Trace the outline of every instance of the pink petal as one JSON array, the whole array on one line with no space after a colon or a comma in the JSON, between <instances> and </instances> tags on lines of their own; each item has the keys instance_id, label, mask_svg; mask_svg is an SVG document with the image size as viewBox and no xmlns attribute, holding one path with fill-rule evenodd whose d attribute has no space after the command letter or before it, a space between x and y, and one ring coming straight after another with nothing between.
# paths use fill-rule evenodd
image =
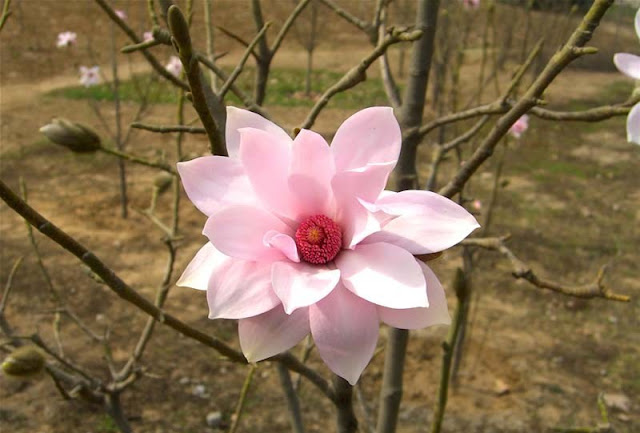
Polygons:
<instances>
[{"instance_id":1,"label":"pink petal","mask_svg":"<svg viewBox=\"0 0 640 433\"><path fill-rule=\"evenodd\" d=\"M370 212L356 200L342 204L337 218L337 222L343 228L343 247L349 249L353 248L364 239L380 230L380 223L374 214Z\"/></svg>"},{"instance_id":2,"label":"pink petal","mask_svg":"<svg viewBox=\"0 0 640 433\"><path fill-rule=\"evenodd\" d=\"M371 359L375 350L378 337L379 324L375 306L355 296L340 285L326 297L317 303L309 307L309 320L312 335L321 357L332 371L352 384L356 383L362 372Z\"/></svg>"},{"instance_id":3,"label":"pink petal","mask_svg":"<svg viewBox=\"0 0 640 433\"><path fill-rule=\"evenodd\" d=\"M479 225L474 217L462 207L450 200L433 192L411 190L385 196L375 203L378 209L388 214L399 216L383 226L382 230L369 236L363 243L387 242L401 247L414 254L424 254L438 252L451 247L461 241Z\"/></svg>"},{"instance_id":4,"label":"pink petal","mask_svg":"<svg viewBox=\"0 0 640 433\"><path fill-rule=\"evenodd\" d=\"M228 319L239 319L258 315L272 309L281 303L279 299L273 291L271 285L271 264L267 263L253 262L241 260L231 260L226 269L212 274L207 293L207 299L210 312L209 319L223 318Z\"/></svg>"},{"instance_id":5,"label":"pink petal","mask_svg":"<svg viewBox=\"0 0 640 433\"><path fill-rule=\"evenodd\" d=\"M394 245L384 243L364 244L357 245L354 250L344 250L335 258L335 264L341 272L341 279L346 288L360 297L375 304L397 309L402 309L428 306L425 278L421 269L412 255L405 250Z\"/></svg>"},{"instance_id":6,"label":"pink petal","mask_svg":"<svg viewBox=\"0 0 640 433\"><path fill-rule=\"evenodd\" d=\"M288 315L284 311L281 305L265 313L239 321L239 337L241 349L249 362L258 362L290 349L303 339L309 332L309 316L307 307L299 309Z\"/></svg>"},{"instance_id":7,"label":"pink petal","mask_svg":"<svg viewBox=\"0 0 640 433\"><path fill-rule=\"evenodd\" d=\"M285 256L280 249L265 245L264 241L266 233L273 231L291 236L294 232L279 219L267 211L255 207L237 205L228 207L210 217L206 222L203 232L214 246L224 254L237 259L267 261L284 259Z\"/></svg>"},{"instance_id":8,"label":"pink petal","mask_svg":"<svg viewBox=\"0 0 640 433\"><path fill-rule=\"evenodd\" d=\"M346 120L338 129L333 139L331 147L334 157L337 172L346 171L366 166L371 163L395 163L399 157L401 142L401 130L393 113L393 109L389 107L371 107L358 112Z\"/></svg>"},{"instance_id":9,"label":"pink petal","mask_svg":"<svg viewBox=\"0 0 640 433\"><path fill-rule=\"evenodd\" d=\"M348 200L361 199L369 202L373 202L380 196L386 185L389 175L395 164L388 162L389 163L371 164L355 169L340 172L335 175L331 182L334 193L339 200L350 199Z\"/></svg>"},{"instance_id":10,"label":"pink petal","mask_svg":"<svg viewBox=\"0 0 640 433\"><path fill-rule=\"evenodd\" d=\"M222 205L231 204L247 204L256 203L257 199L245 174L242 165L236 160L230 158L217 156L207 156L184 162L178 162L177 167L185 190L189 198L200 211L209 216L218 211Z\"/></svg>"},{"instance_id":11,"label":"pink petal","mask_svg":"<svg viewBox=\"0 0 640 433\"><path fill-rule=\"evenodd\" d=\"M443 324L447 325L451 323L451 319L448 312L447 302L444 290L438 279L431 269L423 263L418 261L425 277L429 307L425 308L397 309L393 309L380 306L376 306L380 320L391 326L402 329L419 329L439 324Z\"/></svg>"},{"instance_id":12,"label":"pink petal","mask_svg":"<svg viewBox=\"0 0 640 433\"><path fill-rule=\"evenodd\" d=\"M631 109L628 115L627 120L627 137L628 141L640 145L640 102Z\"/></svg>"},{"instance_id":13,"label":"pink petal","mask_svg":"<svg viewBox=\"0 0 640 433\"><path fill-rule=\"evenodd\" d=\"M619 71L628 76L637 80L640 79L640 57L632 54L624 53L616 53L613 59L615 64Z\"/></svg>"},{"instance_id":14,"label":"pink petal","mask_svg":"<svg viewBox=\"0 0 640 433\"><path fill-rule=\"evenodd\" d=\"M640 37L640 8L639 8L635 15L634 24L635 30L638 37L639 39Z\"/></svg>"},{"instance_id":15,"label":"pink petal","mask_svg":"<svg viewBox=\"0 0 640 433\"><path fill-rule=\"evenodd\" d=\"M265 206L279 215L287 217L295 217L297 211L295 199L291 195L288 184L288 172L291 160L291 140L286 141L273 134L253 128L240 129L241 143L239 157L256 195Z\"/></svg>"},{"instance_id":16,"label":"pink petal","mask_svg":"<svg viewBox=\"0 0 640 433\"><path fill-rule=\"evenodd\" d=\"M231 158L237 158L239 154L240 144L240 135L239 130L243 128L255 128L270 133L280 140L291 141L291 139L287 133L278 126L258 114L245 110L234 107L227 107L227 116L225 133L227 150Z\"/></svg>"},{"instance_id":17,"label":"pink petal","mask_svg":"<svg viewBox=\"0 0 640 433\"><path fill-rule=\"evenodd\" d=\"M199 290L207 290L208 288L211 275L226 266L231 258L221 253L208 241L196 254L184 271L182 275L176 283L177 286L186 287L190 287Z\"/></svg>"},{"instance_id":18,"label":"pink petal","mask_svg":"<svg viewBox=\"0 0 640 433\"><path fill-rule=\"evenodd\" d=\"M297 218L299 220L315 214L329 214L333 213L332 201L331 180L335 172L334 161L329 147L325 140L317 133L307 130L301 130L293 142L289 172L288 186L295 197L302 212Z\"/></svg>"},{"instance_id":19,"label":"pink petal","mask_svg":"<svg viewBox=\"0 0 640 433\"><path fill-rule=\"evenodd\" d=\"M272 283L273 289L282 302L286 313L291 314L294 310L311 305L321 300L333 290L340 280L340 271L336 269L332 270L322 266L313 266L302 263L275 262L272 267Z\"/></svg>"},{"instance_id":20,"label":"pink petal","mask_svg":"<svg viewBox=\"0 0 640 433\"><path fill-rule=\"evenodd\" d=\"M294 239L290 236L272 230L267 232L263 238L263 245L275 248L279 250L290 260L294 262L300 262L300 260L297 249Z\"/></svg>"}]
</instances>

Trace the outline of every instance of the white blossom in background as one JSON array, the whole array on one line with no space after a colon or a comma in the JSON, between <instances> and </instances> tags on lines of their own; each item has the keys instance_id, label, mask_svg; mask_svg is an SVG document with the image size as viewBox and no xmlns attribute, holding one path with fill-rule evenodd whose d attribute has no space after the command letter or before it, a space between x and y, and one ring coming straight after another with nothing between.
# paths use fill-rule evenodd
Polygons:
<instances>
[{"instance_id":1,"label":"white blossom in background","mask_svg":"<svg viewBox=\"0 0 640 433\"><path fill-rule=\"evenodd\" d=\"M117 9L114 11L117 16L122 20L127 20L127 15L125 11L118 9Z\"/></svg>"},{"instance_id":2,"label":"white blossom in background","mask_svg":"<svg viewBox=\"0 0 640 433\"><path fill-rule=\"evenodd\" d=\"M80 66L79 70L81 75L80 79L80 83L87 88L100 83L99 66L90 67L90 68L84 66Z\"/></svg>"},{"instance_id":3,"label":"white blossom in background","mask_svg":"<svg viewBox=\"0 0 640 433\"><path fill-rule=\"evenodd\" d=\"M67 47L71 46L76 44L77 35L75 32L67 31L66 32L62 32L57 35L57 44L56 44L58 48Z\"/></svg>"},{"instance_id":4,"label":"white blossom in background","mask_svg":"<svg viewBox=\"0 0 640 433\"><path fill-rule=\"evenodd\" d=\"M169 62L165 67L168 72L177 77L181 74L182 70L182 64L180 60L177 56L171 56Z\"/></svg>"},{"instance_id":5,"label":"white blossom in background","mask_svg":"<svg viewBox=\"0 0 640 433\"><path fill-rule=\"evenodd\" d=\"M524 132L528 129L528 125L529 117L528 115L524 114L513 124L509 130L509 133L515 138L519 139Z\"/></svg>"},{"instance_id":6,"label":"white blossom in background","mask_svg":"<svg viewBox=\"0 0 640 433\"><path fill-rule=\"evenodd\" d=\"M154 40L153 33L150 31L148 31L143 33L143 41L145 42L152 41Z\"/></svg>"},{"instance_id":7,"label":"white blossom in background","mask_svg":"<svg viewBox=\"0 0 640 433\"><path fill-rule=\"evenodd\" d=\"M613 61L620 72L636 80L640 80L640 57L636 55L625 53L618 53L614 55ZM638 103L630 111L627 118L627 141L640 145L640 103ZM635 15L635 30L639 39L640 37L640 8Z\"/></svg>"}]
</instances>

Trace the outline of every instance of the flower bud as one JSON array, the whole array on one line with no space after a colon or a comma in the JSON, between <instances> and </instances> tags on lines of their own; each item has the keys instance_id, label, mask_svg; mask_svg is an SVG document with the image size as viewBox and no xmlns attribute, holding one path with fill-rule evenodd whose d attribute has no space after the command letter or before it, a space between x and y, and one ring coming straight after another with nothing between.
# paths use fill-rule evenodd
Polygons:
<instances>
[{"instance_id":1,"label":"flower bud","mask_svg":"<svg viewBox=\"0 0 640 433\"><path fill-rule=\"evenodd\" d=\"M7 356L1 365L2 370L7 376L11 376L17 378L28 378L35 377L44 370L45 364L45 358L41 351L35 346L30 345L17 348Z\"/></svg>"},{"instance_id":2,"label":"flower bud","mask_svg":"<svg viewBox=\"0 0 640 433\"><path fill-rule=\"evenodd\" d=\"M167 191L173 182L174 176L168 173L160 173L155 177L154 182L154 187L159 195Z\"/></svg>"},{"instance_id":3,"label":"flower bud","mask_svg":"<svg viewBox=\"0 0 640 433\"><path fill-rule=\"evenodd\" d=\"M87 153L94 152L101 147L100 137L90 128L78 123L72 122L62 118L54 118L50 123L40 128L40 132L44 134L49 140L56 144L63 146L76 153Z\"/></svg>"}]
</instances>

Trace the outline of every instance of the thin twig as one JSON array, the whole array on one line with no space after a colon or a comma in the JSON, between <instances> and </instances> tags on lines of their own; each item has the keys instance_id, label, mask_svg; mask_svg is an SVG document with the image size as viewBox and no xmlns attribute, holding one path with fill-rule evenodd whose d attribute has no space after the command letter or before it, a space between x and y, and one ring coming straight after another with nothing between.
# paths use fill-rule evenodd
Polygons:
<instances>
[{"instance_id":1,"label":"thin twig","mask_svg":"<svg viewBox=\"0 0 640 433\"><path fill-rule=\"evenodd\" d=\"M271 22L267 22L254 38L246 49L243 55L238 63L228 78L220 89L218 97L223 100L227 92L234 83L242 71L246 62L254 48L261 39L265 36L267 29L271 26Z\"/></svg>"},{"instance_id":2,"label":"thin twig","mask_svg":"<svg viewBox=\"0 0 640 433\"><path fill-rule=\"evenodd\" d=\"M0 17L0 31L3 29L6 22L9 17L12 13L9 9L11 2L11 0L5 0L4 3L2 13Z\"/></svg>"},{"instance_id":3,"label":"thin twig","mask_svg":"<svg viewBox=\"0 0 640 433\"><path fill-rule=\"evenodd\" d=\"M572 285L562 284L546 278L540 277L534 272L530 266L521 260L506 246L505 242L509 236L503 237L475 238L464 239L461 243L462 245L478 247L499 252L509 260L512 266L512 275L518 279L523 279L535 286L542 289L546 289L566 295L574 297L590 299L591 298L602 298L615 301L626 302L630 302L630 297L626 295L617 294L603 284L603 280L607 269L606 265L600 268L594 281L584 285Z\"/></svg>"},{"instance_id":4,"label":"thin twig","mask_svg":"<svg viewBox=\"0 0 640 433\"><path fill-rule=\"evenodd\" d=\"M366 79L366 71L372 63L386 51L388 47L399 42L410 41L414 41L421 37L422 31L405 32L396 30L392 30L369 55L362 59L360 63L347 72L340 80L330 87L324 93L312 108L304 121L299 128L302 129L308 129L312 127L320 113L328 103L332 97L337 94L352 88Z\"/></svg>"},{"instance_id":5,"label":"thin twig","mask_svg":"<svg viewBox=\"0 0 640 433\"><path fill-rule=\"evenodd\" d=\"M168 126L158 125L152 125L139 122L134 122L130 124L131 128L147 130L152 132L163 133L171 133L176 132L196 134L206 134L206 130L201 127L197 127L182 125L172 125Z\"/></svg>"},{"instance_id":6,"label":"thin twig","mask_svg":"<svg viewBox=\"0 0 640 433\"><path fill-rule=\"evenodd\" d=\"M165 163L159 162L155 162L147 160L143 158L125 153L113 148L102 146L98 150L110 154L122 159L124 159L133 163L153 168L157 168L172 174L177 175L176 171L169 165Z\"/></svg>"},{"instance_id":7,"label":"thin twig","mask_svg":"<svg viewBox=\"0 0 640 433\"><path fill-rule=\"evenodd\" d=\"M255 371L257 367L255 364L251 364L243 385L233 416L233 420L228 432L229 433L235 433L239 425L240 421L243 411L246 399Z\"/></svg>"},{"instance_id":8,"label":"thin twig","mask_svg":"<svg viewBox=\"0 0 640 433\"><path fill-rule=\"evenodd\" d=\"M291 376L289 370L280 363L277 363L276 366L282 388L285 394L292 430L295 433L304 433L304 426L303 426L300 408L298 396L291 380Z\"/></svg>"}]
</instances>

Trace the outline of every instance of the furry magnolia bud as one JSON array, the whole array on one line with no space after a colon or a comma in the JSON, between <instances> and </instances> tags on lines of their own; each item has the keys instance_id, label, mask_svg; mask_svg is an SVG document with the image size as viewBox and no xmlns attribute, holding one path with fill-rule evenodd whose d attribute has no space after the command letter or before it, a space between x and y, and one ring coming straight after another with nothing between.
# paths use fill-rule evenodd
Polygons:
<instances>
[{"instance_id":1,"label":"furry magnolia bud","mask_svg":"<svg viewBox=\"0 0 640 433\"><path fill-rule=\"evenodd\" d=\"M76 153L87 153L94 152L101 147L100 137L93 130L86 126L61 118L54 118L50 123L40 128L40 132L44 135L51 141L56 144L63 146Z\"/></svg>"},{"instance_id":2,"label":"furry magnolia bud","mask_svg":"<svg viewBox=\"0 0 640 433\"><path fill-rule=\"evenodd\" d=\"M23 346L16 349L7 356L1 365L2 371L8 376L19 378L28 378L36 376L44 370L45 364L45 358L40 349L34 346L30 345L28 346Z\"/></svg>"},{"instance_id":3,"label":"furry magnolia bud","mask_svg":"<svg viewBox=\"0 0 640 433\"><path fill-rule=\"evenodd\" d=\"M157 191L158 194L161 194L168 190L172 183L173 182L174 176L168 173L163 172L157 175L154 180L154 187Z\"/></svg>"}]
</instances>

